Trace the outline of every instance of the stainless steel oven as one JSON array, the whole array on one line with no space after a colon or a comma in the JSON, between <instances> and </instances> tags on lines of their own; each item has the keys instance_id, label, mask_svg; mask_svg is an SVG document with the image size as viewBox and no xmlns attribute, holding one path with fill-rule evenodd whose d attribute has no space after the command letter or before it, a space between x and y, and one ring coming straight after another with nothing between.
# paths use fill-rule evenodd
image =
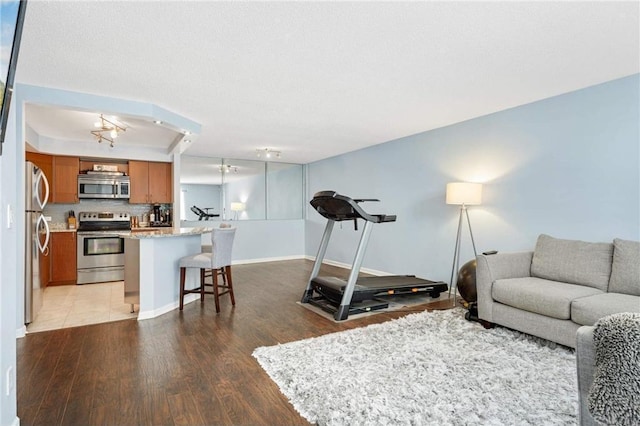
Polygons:
<instances>
[{"instance_id":1,"label":"stainless steel oven","mask_svg":"<svg viewBox=\"0 0 640 426\"><path fill-rule=\"evenodd\" d=\"M124 239L115 234L115 232L130 229L129 215L125 213L95 213L85 212L79 214L79 222L77 244L77 283L82 284L113 281L120 281L124 279Z\"/></svg>"}]
</instances>

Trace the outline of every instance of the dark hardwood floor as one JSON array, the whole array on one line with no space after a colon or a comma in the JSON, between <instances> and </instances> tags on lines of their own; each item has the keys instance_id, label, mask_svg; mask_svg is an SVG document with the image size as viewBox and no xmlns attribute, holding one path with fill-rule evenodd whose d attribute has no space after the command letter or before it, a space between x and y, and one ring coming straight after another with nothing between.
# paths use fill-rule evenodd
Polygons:
<instances>
[{"instance_id":1,"label":"dark hardwood floor","mask_svg":"<svg viewBox=\"0 0 640 426\"><path fill-rule=\"evenodd\" d=\"M129 320L29 334L17 342L18 413L22 425L269 425L308 424L294 409L251 355L256 347L288 342L385 321L408 314L402 311L382 313L364 318L337 323L327 320L296 303L301 297L313 263L305 260L287 261L233 266L236 305L233 309L227 296L221 298L221 313L216 315L213 297L208 295L203 306L197 301L186 305L183 312L175 310L152 320ZM347 277L347 270L324 266L321 274ZM445 299L427 306L436 309L451 303Z\"/></svg>"}]
</instances>

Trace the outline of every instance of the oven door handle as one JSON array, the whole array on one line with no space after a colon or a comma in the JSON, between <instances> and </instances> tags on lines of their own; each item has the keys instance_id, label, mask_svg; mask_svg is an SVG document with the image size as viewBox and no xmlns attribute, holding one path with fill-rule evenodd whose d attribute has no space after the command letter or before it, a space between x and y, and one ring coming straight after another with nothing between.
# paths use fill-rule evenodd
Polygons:
<instances>
[{"instance_id":1,"label":"oven door handle","mask_svg":"<svg viewBox=\"0 0 640 426\"><path fill-rule=\"evenodd\" d=\"M119 271L124 270L124 266L113 266L111 267L96 267L82 268L78 268L77 272L82 273L103 272L108 272Z\"/></svg>"}]
</instances>

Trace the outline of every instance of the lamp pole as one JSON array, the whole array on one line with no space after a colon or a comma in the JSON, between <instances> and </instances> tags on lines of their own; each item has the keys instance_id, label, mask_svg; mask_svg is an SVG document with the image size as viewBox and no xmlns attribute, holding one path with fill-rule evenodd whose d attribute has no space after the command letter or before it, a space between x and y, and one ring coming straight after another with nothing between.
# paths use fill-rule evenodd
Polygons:
<instances>
[{"instance_id":1,"label":"lamp pole","mask_svg":"<svg viewBox=\"0 0 640 426\"><path fill-rule=\"evenodd\" d=\"M467 205L477 205L481 204L482 192L482 184L465 182L454 182L447 184L446 191L446 203L451 204L460 205L458 225L450 282L449 293L449 297L451 297L451 290L454 289L453 306L455 307L457 292L457 284L454 280L456 273L459 269L462 226L463 218L463 213L466 218L470 234L475 257L477 254L474 238L468 213Z\"/></svg>"},{"instance_id":2,"label":"lamp pole","mask_svg":"<svg viewBox=\"0 0 640 426\"><path fill-rule=\"evenodd\" d=\"M459 219L458 224L456 241L454 250L454 254L450 282L449 295L450 297L452 288L454 288L453 306L455 306L457 295L457 282L454 282L454 277L459 269L461 238L461 232L463 217L463 212L466 217L474 253L477 258L477 253L474 238L466 204L462 203L460 207Z\"/></svg>"}]
</instances>

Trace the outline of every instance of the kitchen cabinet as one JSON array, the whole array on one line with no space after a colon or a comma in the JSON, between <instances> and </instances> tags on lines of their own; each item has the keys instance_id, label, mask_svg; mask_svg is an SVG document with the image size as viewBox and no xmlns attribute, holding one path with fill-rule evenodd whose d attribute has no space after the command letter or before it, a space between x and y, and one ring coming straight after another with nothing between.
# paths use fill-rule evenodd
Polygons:
<instances>
[{"instance_id":1,"label":"kitchen cabinet","mask_svg":"<svg viewBox=\"0 0 640 426\"><path fill-rule=\"evenodd\" d=\"M53 176L51 188L51 203L78 203L77 180L79 172L79 157L53 156Z\"/></svg>"},{"instance_id":2,"label":"kitchen cabinet","mask_svg":"<svg viewBox=\"0 0 640 426\"><path fill-rule=\"evenodd\" d=\"M40 254L39 259L39 264L40 282L43 289L47 287L50 281L50 275L51 261L50 263L51 255L50 257L51 250L49 244L49 250L45 250L45 252Z\"/></svg>"},{"instance_id":3,"label":"kitchen cabinet","mask_svg":"<svg viewBox=\"0 0 640 426\"><path fill-rule=\"evenodd\" d=\"M50 239L50 260L51 264L50 285L76 284L77 274L77 240L76 232L52 232Z\"/></svg>"},{"instance_id":4,"label":"kitchen cabinet","mask_svg":"<svg viewBox=\"0 0 640 426\"><path fill-rule=\"evenodd\" d=\"M67 204L78 203L77 184L77 177L79 173L79 157L55 156L46 154L31 152L25 152L25 159L37 165L44 173L49 183L50 187L49 203L62 203Z\"/></svg>"},{"instance_id":5,"label":"kitchen cabinet","mask_svg":"<svg viewBox=\"0 0 640 426\"><path fill-rule=\"evenodd\" d=\"M137 161L129 161L130 189L130 203L140 203L144 204L157 203L172 203L172 163Z\"/></svg>"}]
</instances>

